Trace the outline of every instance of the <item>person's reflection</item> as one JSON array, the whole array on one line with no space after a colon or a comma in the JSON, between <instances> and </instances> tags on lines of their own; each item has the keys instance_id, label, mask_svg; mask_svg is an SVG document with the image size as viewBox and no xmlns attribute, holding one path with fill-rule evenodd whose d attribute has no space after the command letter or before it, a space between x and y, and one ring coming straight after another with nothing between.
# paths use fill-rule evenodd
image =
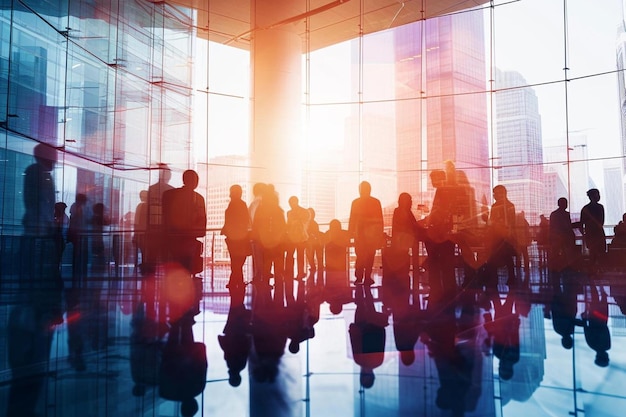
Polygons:
<instances>
[{"instance_id":1,"label":"person's reflection","mask_svg":"<svg viewBox=\"0 0 626 417\"><path fill-rule=\"evenodd\" d=\"M481 391L481 377L474 371L482 369L481 362L476 363L482 357L478 349L478 333L479 311L472 294L466 292L461 295L459 307L460 314L457 319L457 305L447 302L443 305L431 307L431 311L435 313L427 323L423 337L429 353L434 360L438 373L440 386L437 391L435 402L436 406L443 410L450 410L453 416L462 416L465 412L474 410Z\"/></svg>"},{"instance_id":2,"label":"person's reflection","mask_svg":"<svg viewBox=\"0 0 626 417\"><path fill-rule=\"evenodd\" d=\"M252 330L252 348L250 358L250 372L255 381L261 383L273 383L278 375L279 363L284 354L287 337L287 316L282 295L273 300L270 287L257 285L254 289L251 326Z\"/></svg>"},{"instance_id":3,"label":"person's reflection","mask_svg":"<svg viewBox=\"0 0 626 417\"><path fill-rule=\"evenodd\" d=\"M357 284L355 287L355 300L356 308L354 322L349 325L349 333L353 357L356 364L360 366L360 383L363 388L371 388L375 381L374 369L381 365L384 360L385 350L386 330L385 328L388 324L388 318L387 314L376 311L370 285Z\"/></svg>"},{"instance_id":4,"label":"person's reflection","mask_svg":"<svg viewBox=\"0 0 626 417\"><path fill-rule=\"evenodd\" d=\"M494 302L494 309L495 313L493 321L484 324L491 338L492 348L494 356L499 359L499 377L503 380L510 380L513 376L514 370L514 366L520 359L519 331L520 323L519 314L516 304L516 296L514 292L509 292L503 305L498 301Z\"/></svg>"},{"instance_id":5,"label":"person's reflection","mask_svg":"<svg viewBox=\"0 0 626 417\"><path fill-rule=\"evenodd\" d=\"M609 358L608 351L611 347L611 336L607 325L608 317L608 309L607 294L602 286L600 292L593 283L586 288L586 310L581 315L585 339L589 347L596 352L594 363L600 367L605 367L609 365Z\"/></svg>"},{"instance_id":6,"label":"person's reflection","mask_svg":"<svg viewBox=\"0 0 626 417\"><path fill-rule=\"evenodd\" d=\"M321 283L316 283L314 277L315 271L310 271L306 284L299 282L296 299L293 305L288 307L289 321L290 321L288 338L290 338L289 349L290 353L298 353L300 349L299 344L315 336L314 325L319 321L320 313L320 306L323 300L323 287Z\"/></svg>"},{"instance_id":7,"label":"person's reflection","mask_svg":"<svg viewBox=\"0 0 626 417\"><path fill-rule=\"evenodd\" d=\"M240 385L242 380L241 375L241 371L246 367L251 347L251 329L250 325L251 317L251 311L245 307L244 302L245 288L232 286L229 290L231 298L231 302L225 326L221 335L218 335L218 342L224 353L224 359L228 367L229 383L231 386L236 387Z\"/></svg>"},{"instance_id":8,"label":"person's reflection","mask_svg":"<svg viewBox=\"0 0 626 417\"><path fill-rule=\"evenodd\" d=\"M7 333L8 341L8 360L12 375L7 404L7 417L35 416L39 398L42 392L46 376L53 334L55 326L63 322L61 302L63 285L59 270L59 259L55 244L54 227L55 185L51 173L57 160L57 150L44 144L38 144L34 150L35 163L25 169L23 194L25 210L23 219L24 235L21 240L20 253L20 269L19 284L14 306L9 313Z\"/></svg>"},{"instance_id":9,"label":"person's reflection","mask_svg":"<svg viewBox=\"0 0 626 417\"><path fill-rule=\"evenodd\" d=\"M198 405L195 397L203 391L206 384L206 375L208 366L206 352L206 347L204 343L194 341L192 327L195 322L194 315L198 314L199 310L188 304L189 300L184 297L175 301L169 298L170 316L172 311L185 312L179 317L170 317L170 330L163 351L161 365L159 371L159 395L164 399L181 402L181 415L186 417L194 415L198 410ZM195 293L199 290L189 278L189 272L185 268L177 267L168 267L165 275L180 274L182 284L176 286L184 293ZM196 295L195 300L200 298Z\"/></svg>"},{"instance_id":10,"label":"person's reflection","mask_svg":"<svg viewBox=\"0 0 626 417\"><path fill-rule=\"evenodd\" d=\"M576 322L577 308L577 287L574 276L562 277L562 282L554 284L554 291L550 305L551 314L553 327L556 333L561 336L561 344L566 349L571 349L573 345L573 335Z\"/></svg>"},{"instance_id":11,"label":"person's reflection","mask_svg":"<svg viewBox=\"0 0 626 417\"><path fill-rule=\"evenodd\" d=\"M349 231L342 229L341 221L334 219L330 222L328 231L325 232L323 237L325 266L325 281L324 292L325 300L328 302L331 313L336 314L341 313L344 304L352 301L352 295L349 283L347 260L347 252L350 241Z\"/></svg>"},{"instance_id":12,"label":"person's reflection","mask_svg":"<svg viewBox=\"0 0 626 417\"><path fill-rule=\"evenodd\" d=\"M416 237L420 229L411 210L412 202L411 196L407 193L401 193L398 199L398 206L394 211L392 222L392 230L391 247L383 249L383 298L385 307L390 309L393 315L394 340L402 361L407 366L415 361L414 346L419 336L419 330L417 321L419 316L419 305L414 306L410 304L410 250L415 247Z\"/></svg>"}]
</instances>

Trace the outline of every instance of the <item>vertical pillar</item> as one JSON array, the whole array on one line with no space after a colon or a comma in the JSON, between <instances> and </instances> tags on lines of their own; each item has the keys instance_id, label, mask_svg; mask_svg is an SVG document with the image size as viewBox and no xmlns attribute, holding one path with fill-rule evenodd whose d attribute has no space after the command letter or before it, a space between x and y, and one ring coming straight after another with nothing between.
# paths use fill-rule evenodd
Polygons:
<instances>
[{"instance_id":1,"label":"vertical pillar","mask_svg":"<svg viewBox=\"0 0 626 417\"><path fill-rule=\"evenodd\" d=\"M281 201L286 202L290 195L301 195L301 150L302 136L301 132L302 58L302 42L293 23L280 24L280 22L302 13L303 1L285 0L252 0L251 5L251 21L253 30L251 40L252 98L251 107L252 124L251 133L251 181L273 183L280 194Z\"/></svg>"}]
</instances>

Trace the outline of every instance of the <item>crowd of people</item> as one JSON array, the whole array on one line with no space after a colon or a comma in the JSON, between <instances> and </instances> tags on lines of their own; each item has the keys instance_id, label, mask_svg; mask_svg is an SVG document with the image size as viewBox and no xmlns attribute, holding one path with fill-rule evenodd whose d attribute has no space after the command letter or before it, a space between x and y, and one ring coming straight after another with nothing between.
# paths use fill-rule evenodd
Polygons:
<instances>
[{"instance_id":1,"label":"crowd of people","mask_svg":"<svg viewBox=\"0 0 626 417\"><path fill-rule=\"evenodd\" d=\"M357 306L348 332L354 361L360 368L360 383L366 389L375 383L374 369L383 363L387 327L392 319L396 347L405 366L415 361L414 344L421 338L435 361L441 382L436 404L442 409L468 408L453 398L468 394L470 374L477 363L460 344L480 327L485 329L485 343L499 361L499 378L510 380L519 357L519 317L529 315L531 229L523 211L518 213L503 184L493 187L493 206L477 206L475 192L464 172L447 163L445 169L430 172L434 195L427 217L415 218L411 194L400 193L392 219L391 234L386 234L382 207L367 180L359 183L358 196L352 202L346 230L337 218L322 232L312 209L301 206L298 196L289 196L287 212L280 206L278 193L272 184L255 183L252 203L245 204L241 185L231 185L222 230L231 260L231 271L227 286L231 299L228 321L218 340L229 369L229 382L236 387L241 381L240 371L250 362L252 375L257 383L273 382L288 339L289 352L298 353L300 344L314 336L322 302L328 302L331 313L339 314L348 302ZM79 371L87 369L82 356L85 345L82 328L90 301L99 301L99 287L85 288L87 275L105 269L104 227L112 222L103 203L88 204L88 197L80 192L66 215L67 204L55 201L56 190L51 173L56 161L56 150L41 144L35 148L35 163L26 169L24 188L24 234L20 247L21 287L9 320L9 352L14 376L7 415L30 415L44 380L43 366L49 356L54 326L67 321L70 365ZM207 218L205 200L197 191L198 173L189 169L182 174L182 188L170 186L171 172L166 165L160 165L158 181L140 193L141 201L135 211L133 241L140 255L141 294L132 311L131 364L135 395L142 395L148 385L159 385L163 397L182 402L182 415L193 415L198 408L193 398L203 386L207 363L204 344L193 340L194 317L200 313L202 257ZM547 250L550 301L546 305L546 317L550 317L565 349L571 348L575 325L583 327L586 342L596 352L595 365L608 366L610 341L607 325L607 293L592 280L607 258L607 240L604 230L604 212L598 189L591 189L578 221L572 222L566 198L559 198L557 209L541 220L536 241ZM611 248L626 248L626 216L615 228ZM68 246L72 254L71 283L62 281L60 263ZM377 282L373 267L379 250L382 255L382 279ZM252 278L248 283L243 268L249 256L252 261ZM585 296L585 310L578 315L576 294ZM46 329L25 333L19 326L27 319L31 328ZM251 283L252 309L243 301ZM578 245L575 231L579 229L585 251ZM373 287L377 287L380 303L374 302ZM417 288L416 273L425 277ZM152 372L157 361L160 374ZM351 247L356 258L351 266ZM503 284L509 289L501 295Z\"/></svg>"}]
</instances>

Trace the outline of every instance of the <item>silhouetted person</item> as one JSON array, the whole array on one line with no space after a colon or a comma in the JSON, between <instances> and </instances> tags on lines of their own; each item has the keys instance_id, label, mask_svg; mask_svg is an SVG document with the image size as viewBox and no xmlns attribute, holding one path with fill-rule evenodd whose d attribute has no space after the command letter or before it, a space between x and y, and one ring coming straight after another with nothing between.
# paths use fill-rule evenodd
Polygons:
<instances>
[{"instance_id":1,"label":"silhouetted person","mask_svg":"<svg viewBox=\"0 0 626 417\"><path fill-rule=\"evenodd\" d=\"M6 407L8 417L35 416L38 400L44 388L54 328L63 321L61 304L63 283L60 276L58 258L54 235L55 182L51 174L57 160L57 150L44 144L38 144L34 150L35 163L26 168L22 193L25 211L23 219L24 233L20 241L20 271L18 287L13 300L14 305L10 310L6 332L8 344L7 349L8 362L12 375Z\"/></svg>"},{"instance_id":2,"label":"silhouetted person","mask_svg":"<svg viewBox=\"0 0 626 417\"><path fill-rule=\"evenodd\" d=\"M168 318L170 326L170 338L177 332L182 335L189 333L194 321L193 316L199 313L199 302L201 298L201 278L192 276L203 270L202 257L202 243L196 239L206 236L206 208L204 198L195 191L198 184L198 174L193 170L186 170L183 174L183 187L166 191L163 195L163 225L170 263L166 264L163 288L164 300L168 306Z\"/></svg>"},{"instance_id":3,"label":"silhouetted person","mask_svg":"<svg viewBox=\"0 0 626 417\"><path fill-rule=\"evenodd\" d=\"M322 287L315 284L314 280L308 280L306 285L298 285L297 294L295 303L287 308L287 313L289 317L288 333L289 343L289 351L296 354L300 349L299 344L315 336L314 325L319 321L320 313L320 305L322 301Z\"/></svg>"},{"instance_id":4,"label":"silhouetted person","mask_svg":"<svg viewBox=\"0 0 626 417\"><path fill-rule=\"evenodd\" d=\"M384 224L381 204L379 200L371 196L371 186L369 182L364 181L359 184L359 197L352 202L350 213L348 229L352 238L354 239L354 244L356 257L355 266L355 283L359 284L372 285L374 282L372 278L372 270L375 257L376 251L383 246L384 240L384 234L383 230Z\"/></svg>"},{"instance_id":5,"label":"silhouetted person","mask_svg":"<svg viewBox=\"0 0 626 417\"><path fill-rule=\"evenodd\" d=\"M305 252L309 236L307 231L309 219L309 213L307 209L299 205L299 199L295 196L291 196L288 201L290 208L287 212L287 227L285 267L285 279L294 279L294 252L296 256L297 274L295 278L299 280L306 277L305 264Z\"/></svg>"},{"instance_id":6,"label":"silhouetted person","mask_svg":"<svg viewBox=\"0 0 626 417\"><path fill-rule=\"evenodd\" d=\"M334 219L330 222L328 231L325 232L323 237L324 245L325 273L325 298L330 307L330 311L334 314L339 314L342 310L343 305L352 301L352 295L349 283L347 260L347 253L350 242L350 235L348 231L342 228L341 221Z\"/></svg>"},{"instance_id":7,"label":"silhouetted person","mask_svg":"<svg viewBox=\"0 0 626 417\"><path fill-rule=\"evenodd\" d=\"M314 280L317 276L317 282L323 282L324 260L324 246L321 231L320 233L319 225L315 219L316 214L314 208L308 208L309 218L307 230L308 238L306 249L306 255L310 270L311 276Z\"/></svg>"},{"instance_id":8,"label":"silhouetted person","mask_svg":"<svg viewBox=\"0 0 626 417\"><path fill-rule=\"evenodd\" d=\"M284 279L284 250L286 235L286 223L283 209L279 205L279 199L273 187L268 186L264 191L262 198L261 203L257 209L252 226L252 233L253 239L262 247L262 258L264 262L262 280L258 283L262 286L268 286L270 278L273 274L276 289L275 298L282 300L286 294L288 302L294 302L293 287L293 279Z\"/></svg>"},{"instance_id":9,"label":"silhouetted person","mask_svg":"<svg viewBox=\"0 0 626 417\"><path fill-rule=\"evenodd\" d=\"M355 290L355 300L356 308L354 322L349 325L349 333L353 357L356 364L360 366L360 383L363 388L371 388L375 380L374 370L384 362L386 333L385 327L388 325L388 316L384 313L376 311L370 287L359 284L357 284Z\"/></svg>"},{"instance_id":10,"label":"silhouetted person","mask_svg":"<svg viewBox=\"0 0 626 417\"><path fill-rule=\"evenodd\" d=\"M163 193L162 202L163 217L162 221L164 236L160 239L165 239L167 251L170 259L180 264L192 274L200 273L203 269L201 256L202 252L202 243L196 239L206 236L206 208L204 198L195 191L199 181L198 174L192 170L186 170L183 174L183 187L169 190Z\"/></svg>"},{"instance_id":11,"label":"silhouetted person","mask_svg":"<svg viewBox=\"0 0 626 417\"><path fill-rule=\"evenodd\" d=\"M532 241L530 233L530 225L525 216L525 212L523 211L517 214L515 229L515 241L517 245L516 248L517 253L516 256L516 265L520 281L522 280L521 270L523 266L524 276L524 284L528 286L528 282L530 275L530 263L528 249Z\"/></svg>"},{"instance_id":12,"label":"silhouetted person","mask_svg":"<svg viewBox=\"0 0 626 417\"><path fill-rule=\"evenodd\" d=\"M69 217L65 212L67 205L63 202L57 202L54 206L54 238L58 263L60 266L66 245L69 226Z\"/></svg>"},{"instance_id":13,"label":"silhouetted person","mask_svg":"<svg viewBox=\"0 0 626 417\"><path fill-rule=\"evenodd\" d=\"M230 202L225 212L225 223L221 230L221 234L226 236L225 242L228 248L231 264L231 273L227 289L235 286L240 287L244 287L243 267L247 257L251 252L251 245L249 235L250 224L248 208L246 204L242 199L242 188L238 185L234 185L230 187Z\"/></svg>"},{"instance_id":14,"label":"silhouetted person","mask_svg":"<svg viewBox=\"0 0 626 417\"><path fill-rule=\"evenodd\" d=\"M78 192L74 203L70 206L70 220L68 232L68 240L72 247L72 276L71 285L66 288L65 292L68 323L68 361L73 368L81 372L87 368L83 356L85 348L84 335L87 322L85 314L90 309L85 301L89 293L88 277L87 273L89 252L89 238L91 219L91 213L87 206L87 195Z\"/></svg>"},{"instance_id":15,"label":"silhouetted person","mask_svg":"<svg viewBox=\"0 0 626 417\"><path fill-rule=\"evenodd\" d=\"M514 257L516 253L515 249L516 245L515 239L516 219L516 213L514 204L508 200L506 188L502 185L498 185L493 189L494 203L491 209L488 226L488 259L486 265L487 282L489 286L497 285L497 269L503 266L507 268L508 274L507 286L515 286L518 284L515 276Z\"/></svg>"},{"instance_id":16,"label":"silhouetted person","mask_svg":"<svg viewBox=\"0 0 626 417\"><path fill-rule=\"evenodd\" d=\"M171 169L165 164L159 164L158 169L158 181L149 186L148 190L146 231L145 236L145 249L142 255L142 266L141 271L144 276L152 281L158 263L163 260L165 255L167 242L164 241L163 218L162 197L165 192L174 188L169 183L171 176Z\"/></svg>"},{"instance_id":17,"label":"silhouetted person","mask_svg":"<svg viewBox=\"0 0 626 417\"><path fill-rule=\"evenodd\" d=\"M136 207L133 221L134 227L133 243L134 243L137 249L137 253L138 257L141 256L141 263L138 258L136 263L140 266L143 261L146 244L146 236L148 217L148 190L141 190L139 194L140 202Z\"/></svg>"},{"instance_id":18,"label":"silhouetted person","mask_svg":"<svg viewBox=\"0 0 626 417\"><path fill-rule=\"evenodd\" d=\"M91 213L87 206L87 195L78 192L74 203L70 207L70 220L68 232L68 242L72 244L72 288L79 288L83 285L87 275L87 271L89 254L89 232L91 220Z\"/></svg>"},{"instance_id":19,"label":"silhouetted person","mask_svg":"<svg viewBox=\"0 0 626 417\"><path fill-rule=\"evenodd\" d=\"M611 242L611 247L622 248L626 248L626 213L624 213L621 220L619 222L614 228L614 236Z\"/></svg>"},{"instance_id":20,"label":"silhouetted person","mask_svg":"<svg viewBox=\"0 0 626 417\"><path fill-rule=\"evenodd\" d=\"M567 198L558 198L558 208L550 214L549 227L549 235L548 265L553 284L558 287L563 276L574 271L579 266L580 252L576 245L574 232L570 214L567 210L568 204Z\"/></svg>"},{"instance_id":21,"label":"silhouetted person","mask_svg":"<svg viewBox=\"0 0 626 417\"><path fill-rule=\"evenodd\" d=\"M429 302L437 302L442 299L449 299L455 295L457 289L456 284L454 260L455 260L455 245L451 238L453 230L453 215L455 199L455 189L447 185L446 174L444 170L433 170L430 175L431 182L435 190L432 206L429 215L419 222L425 229L425 244L428 255L427 261L428 277L430 287Z\"/></svg>"},{"instance_id":22,"label":"silhouetted person","mask_svg":"<svg viewBox=\"0 0 626 417\"><path fill-rule=\"evenodd\" d=\"M603 205L599 203L600 199L600 194L599 190L594 188L587 191L587 195L590 202L582 208L580 216L580 228L583 235L584 242L589 251L589 258L592 266L596 266L601 262L603 257L606 252L606 238L604 230L605 213Z\"/></svg>"},{"instance_id":23,"label":"silhouetted person","mask_svg":"<svg viewBox=\"0 0 626 417\"><path fill-rule=\"evenodd\" d=\"M105 212L105 207L103 203L95 203L92 208L91 226L92 234L92 268L94 271L103 272L105 269L106 258L105 257L104 227L110 225L111 222L109 217Z\"/></svg>"},{"instance_id":24,"label":"silhouetted person","mask_svg":"<svg viewBox=\"0 0 626 417\"><path fill-rule=\"evenodd\" d=\"M603 289L599 292L595 285L590 285L588 289L586 311L581 314L582 321L585 339L589 347L596 352L594 363L600 367L606 367L609 363L609 358L608 351L611 347L611 336L607 325L608 319L608 306L607 295Z\"/></svg>"},{"instance_id":25,"label":"silhouetted person","mask_svg":"<svg viewBox=\"0 0 626 417\"><path fill-rule=\"evenodd\" d=\"M262 197L268 184L262 183L254 183L252 191L254 197L248 208L250 217L251 233L252 258L253 264L253 282L262 282L264 278L263 276L264 270L264 264L262 256L263 254L263 249L261 243L256 239L257 237L252 231L252 227L255 218L256 212L262 201Z\"/></svg>"}]
</instances>

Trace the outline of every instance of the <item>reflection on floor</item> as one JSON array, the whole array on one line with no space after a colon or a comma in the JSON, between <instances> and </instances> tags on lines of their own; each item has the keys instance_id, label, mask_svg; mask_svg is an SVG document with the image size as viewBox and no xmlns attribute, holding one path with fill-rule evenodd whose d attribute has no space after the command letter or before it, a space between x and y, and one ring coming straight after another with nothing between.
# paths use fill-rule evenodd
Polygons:
<instances>
[{"instance_id":1,"label":"reflection on floor","mask_svg":"<svg viewBox=\"0 0 626 417\"><path fill-rule=\"evenodd\" d=\"M470 286L452 299L434 301L426 286L415 285L415 291L398 293L378 276L373 287L327 288L311 279L295 283L296 297L287 309L276 305L276 289L261 285L212 293L207 281L198 308L190 314L180 288L174 296L154 290L142 280L99 281L81 290L59 324L46 328L33 327L44 322L16 303L0 307L0 320L7 324L0 334L0 402L11 416L169 416L190 415L213 416L485 416L550 415L621 416L626 406L626 357L624 353L626 284L621 274L604 274L593 280L579 276L567 277L560 286L548 285L542 275L533 270L528 287L510 288L501 279L497 300ZM47 339L51 344L49 360L29 361L21 357L38 348L45 354ZM169 304L144 300L147 293ZM23 363L12 373L9 363Z\"/></svg>"}]
</instances>

